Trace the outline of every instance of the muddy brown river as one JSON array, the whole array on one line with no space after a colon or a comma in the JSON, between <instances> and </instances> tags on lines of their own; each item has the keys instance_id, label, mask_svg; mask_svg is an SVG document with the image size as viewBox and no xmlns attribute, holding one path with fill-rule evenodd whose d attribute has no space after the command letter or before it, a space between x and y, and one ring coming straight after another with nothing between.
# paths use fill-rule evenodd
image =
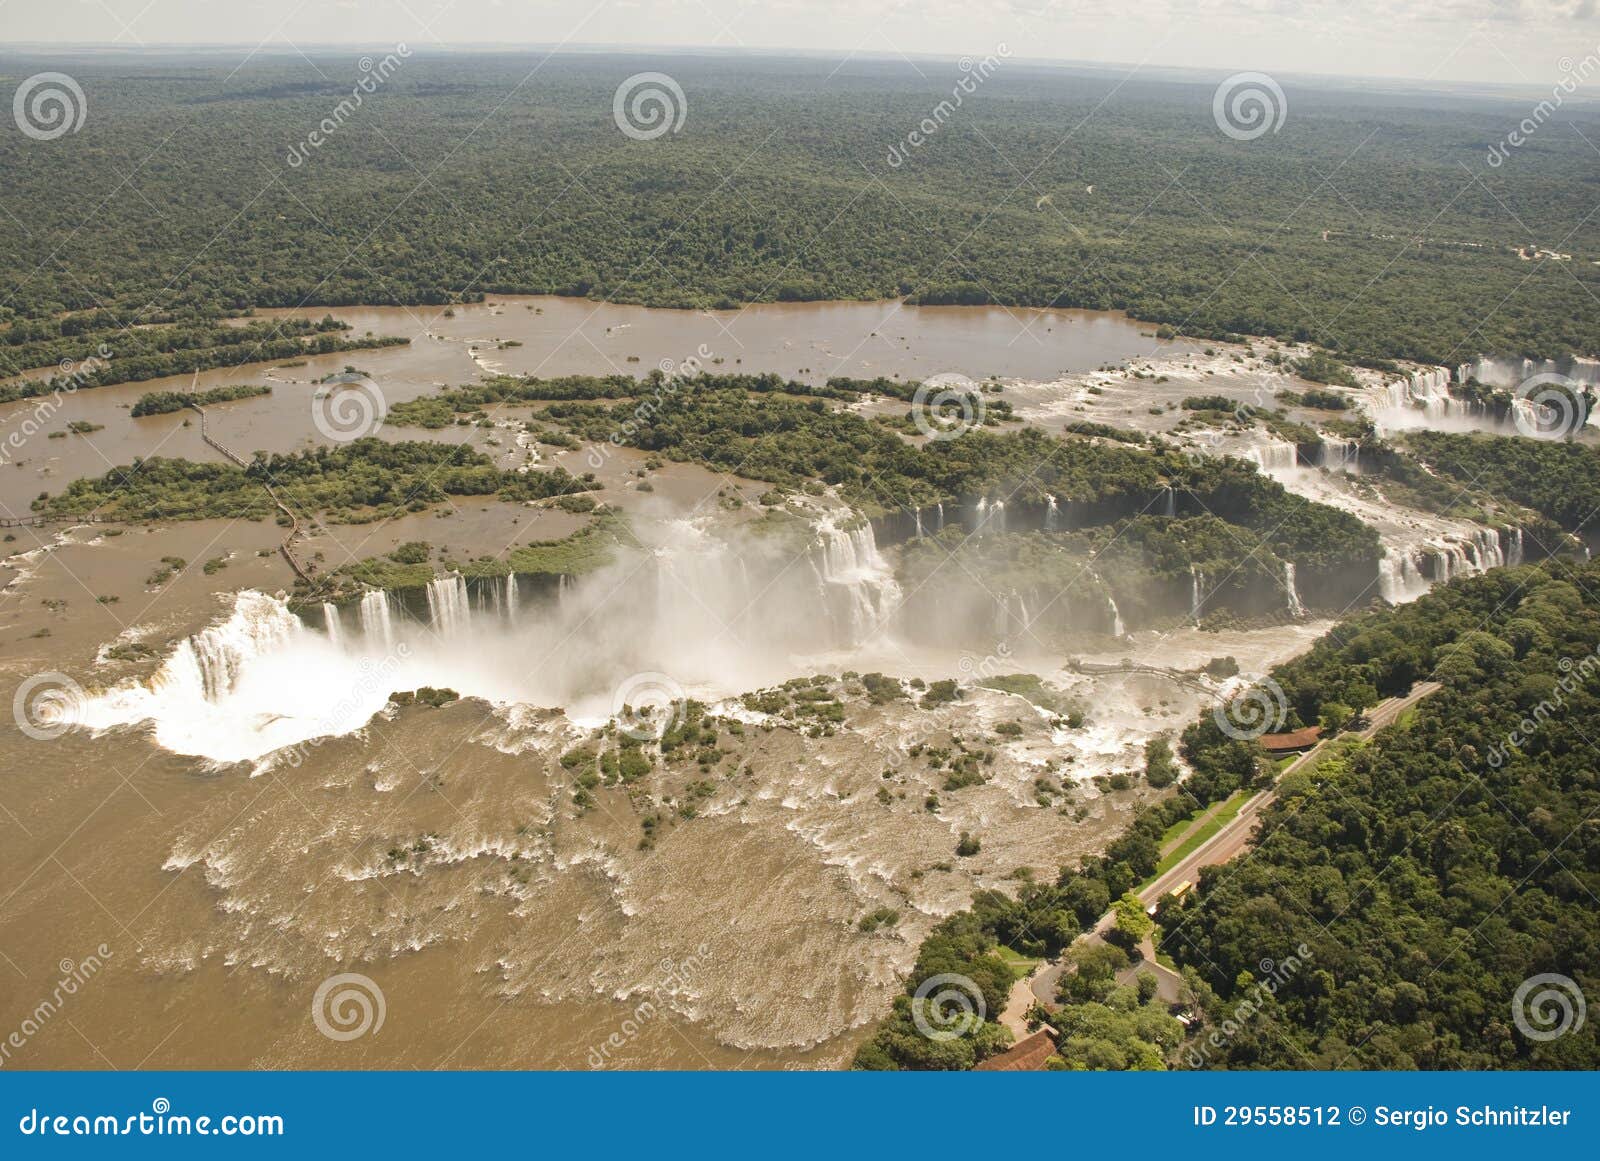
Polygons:
<instances>
[{"instance_id":1,"label":"muddy brown river","mask_svg":"<svg viewBox=\"0 0 1600 1161\"><path fill-rule=\"evenodd\" d=\"M0 718L0 1067L830 1068L843 1066L897 993L927 930L982 888L1007 889L1101 848L1150 789L1106 790L1095 776L1139 769L1149 736L1182 727L1208 700L1194 685L1152 672L1084 677L1028 643L981 657L894 625L899 592L887 554L819 507L819 542L791 561L759 561L700 537L739 528L764 485L671 463L638 488L639 457L621 451L600 469L608 499L666 534L633 565L574 592L430 590L424 622L395 611L348 610L334 632L293 619L277 595L290 583L270 521L10 529L0 603L0 696L66 689L67 719ZM289 450L310 441L309 383L352 362L372 374L392 402L492 373L637 373L694 355L709 366L797 376L995 374L1042 381L1172 349L1117 315L833 303L705 314L518 298L438 314L397 308L334 310L359 330L412 336L411 347L208 373L199 384L271 382L274 395L212 408L214 431L235 448ZM215 459L183 414L130 420L125 409L144 391L188 387L190 378L79 392L51 420L104 424L90 435L35 439L0 472L0 505L19 514L36 493L146 454ZM639 780L589 787L572 752L605 743L593 702L620 670L672 665L718 720L697 761L659 764ZM301 548L334 564L416 539L483 553L572 532L585 517L491 502L465 502L380 525L311 528ZM1306 647L1325 625L1311 621L1259 631L1135 633L1103 656L1189 667L1226 652L1253 673ZM1050 706L975 686L953 705L873 704L849 674L874 670L924 681L1025 670L1043 676ZM740 692L813 673L843 705L842 719L822 729L749 707ZM964 744L993 747L989 781L948 793L944 773L909 751ZM505 429L467 428L431 436L472 440L510 467L530 456L587 471L577 454L517 446ZM469 695L443 705L385 703L388 691L439 683ZM963 830L984 835L979 856L954 857ZM1067 702L1090 709L1078 729L1056 716ZM900 918L871 931L860 920L888 909ZM0 429L30 410L19 404L0 413Z\"/></svg>"}]
</instances>

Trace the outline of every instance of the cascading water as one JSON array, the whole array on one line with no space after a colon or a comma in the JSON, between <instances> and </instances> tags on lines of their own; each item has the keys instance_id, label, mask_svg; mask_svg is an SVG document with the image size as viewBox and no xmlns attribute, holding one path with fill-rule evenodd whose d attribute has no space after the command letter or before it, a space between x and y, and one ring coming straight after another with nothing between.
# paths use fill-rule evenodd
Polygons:
<instances>
[{"instance_id":1,"label":"cascading water","mask_svg":"<svg viewBox=\"0 0 1600 1161\"><path fill-rule=\"evenodd\" d=\"M395 633L389 594L381 590L370 590L362 596L359 606L359 618L363 636L366 640L378 643L385 652L391 651L395 643Z\"/></svg>"},{"instance_id":2,"label":"cascading water","mask_svg":"<svg viewBox=\"0 0 1600 1161\"><path fill-rule=\"evenodd\" d=\"M1307 611L1297 591L1295 567L1294 562L1285 560L1284 565L1284 583L1287 595L1288 605L1288 610L1293 617L1300 618L1306 616Z\"/></svg>"},{"instance_id":3,"label":"cascading water","mask_svg":"<svg viewBox=\"0 0 1600 1161\"><path fill-rule=\"evenodd\" d=\"M344 636L338 608L333 603L323 602L322 609L326 631L331 643L337 646L342 645Z\"/></svg>"},{"instance_id":4,"label":"cascading water","mask_svg":"<svg viewBox=\"0 0 1600 1161\"><path fill-rule=\"evenodd\" d=\"M1524 563L1524 536L1523 529L1519 526L1512 530L1513 536L1506 563L1510 566L1516 566Z\"/></svg>"},{"instance_id":5,"label":"cascading water","mask_svg":"<svg viewBox=\"0 0 1600 1161\"><path fill-rule=\"evenodd\" d=\"M78 705L74 715L77 724L96 730L149 722L158 745L173 751L225 761L253 760L267 753L317 737L356 729L384 704L390 688L377 666L302 623L282 600L249 590L236 594L232 612L225 620L182 641L148 681L125 683Z\"/></svg>"},{"instance_id":6,"label":"cascading water","mask_svg":"<svg viewBox=\"0 0 1600 1161\"><path fill-rule=\"evenodd\" d=\"M1203 599L1202 587L1203 583L1203 576L1191 565L1191 604L1190 617L1196 623L1200 622Z\"/></svg>"},{"instance_id":7,"label":"cascading water","mask_svg":"<svg viewBox=\"0 0 1600 1161\"><path fill-rule=\"evenodd\" d=\"M1323 435L1321 439L1321 453L1319 466L1331 470L1353 472L1359 471L1359 459L1360 445L1358 441Z\"/></svg>"},{"instance_id":8,"label":"cascading water","mask_svg":"<svg viewBox=\"0 0 1600 1161\"><path fill-rule=\"evenodd\" d=\"M884 629L900 604L901 592L892 567L879 551L870 523L847 516L854 522L852 527L840 529L836 518L825 520L819 527L813 566L826 594L841 594L842 599L826 601L828 608L835 610L844 644L859 644Z\"/></svg>"},{"instance_id":9,"label":"cascading water","mask_svg":"<svg viewBox=\"0 0 1600 1161\"><path fill-rule=\"evenodd\" d=\"M1047 506L1044 525L1045 531L1057 531L1059 526L1059 511L1057 499L1053 494L1047 494L1046 499Z\"/></svg>"},{"instance_id":10,"label":"cascading water","mask_svg":"<svg viewBox=\"0 0 1600 1161\"><path fill-rule=\"evenodd\" d=\"M1391 604L1402 604L1416 599L1428 591L1429 582L1416 559L1408 554L1390 549L1379 562L1379 590L1382 597Z\"/></svg>"},{"instance_id":11,"label":"cascading water","mask_svg":"<svg viewBox=\"0 0 1600 1161\"><path fill-rule=\"evenodd\" d=\"M1252 448L1248 452L1249 458L1265 473L1280 470L1293 470L1298 464L1298 455L1296 445L1288 441L1276 440L1269 440L1264 445Z\"/></svg>"},{"instance_id":12,"label":"cascading water","mask_svg":"<svg viewBox=\"0 0 1600 1161\"><path fill-rule=\"evenodd\" d=\"M1164 489L1164 508L1163 515L1169 518L1173 518L1176 514L1175 491L1173 487L1169 486Z\"/></svg>"},{"instance_id":13,"label":"cascading water","mask_svg":"<svg viewBox=\"0 0 1600 1161\"><path fill-rule=\"evenodd\" d=\"M468 592L464 578L457 573L429 581L426 588L431 624L435 630L445 637L453 636L465 625L469 616Z\"/></svg>"}]
</instances>

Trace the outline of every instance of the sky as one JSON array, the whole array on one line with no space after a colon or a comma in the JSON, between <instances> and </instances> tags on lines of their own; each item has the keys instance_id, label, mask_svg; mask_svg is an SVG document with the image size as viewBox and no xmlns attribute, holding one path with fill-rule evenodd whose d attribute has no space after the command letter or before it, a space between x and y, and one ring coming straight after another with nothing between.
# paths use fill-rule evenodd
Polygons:
<instances>
[{"instance_id":1,"label":"sky","mask_svg":"<svg viewBox=\"0 0 1600 1161\"><path fill-rule=\"evenodd\" d=\"M657 47L824 51L861 56L989 54L1003 42L1016 57L1090 63L1228 69L1552 86L1573 66L1590 61L1589 83L1600 93L1600 0L1081 0L0 0L0 43L87 43L120 45L229 44L248 51L306 51L320 45L406 43L412 50L450 46Z\"/></svg>"}]
</instances>

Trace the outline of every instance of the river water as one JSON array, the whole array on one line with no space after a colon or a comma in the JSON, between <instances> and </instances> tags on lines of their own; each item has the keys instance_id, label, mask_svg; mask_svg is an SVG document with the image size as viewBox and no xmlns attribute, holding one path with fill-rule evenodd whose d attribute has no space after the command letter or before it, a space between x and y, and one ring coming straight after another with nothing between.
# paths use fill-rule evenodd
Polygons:
<instances>
[{"instance_id":1,"label":"river water","mask_svg":"<svg viewBox=\"0 0 1600 1161\"><path fill-rule=\"evenodd\" d=\"M518 297L451 308L359 307L263 312L263 317L332 315L350 324L356 334L409 337L410 346L319 356L293 367L258 364L79 392L65 401L0 471L0 515L21 515L39 492L57 490L73 479L154 454L198 460L221 460L203 441L189 411L130 420L127 409L146 392L243 384L270 384L273 395L218 406L207 413L212 434L241 452L286 452L324 440L309 423L313 382L353 364L374 377L389 405L498 372L547 376L578 374L642 376L657 367L676 369L695 359L707 371L766 373L819 384L831 376L922 378L941 373L1044 379L1186 346L1150 338L1149 330L1117 313L974 307L915 307L893 302L754 305L739 311L703 312L646 308L550 297ZM0 406L0 444L22 429L39 401ZM48 438L77 419L101 426L99 431ZM385 439L430 438L416 429L384 428Z\"/></svg>"}]
</instances>

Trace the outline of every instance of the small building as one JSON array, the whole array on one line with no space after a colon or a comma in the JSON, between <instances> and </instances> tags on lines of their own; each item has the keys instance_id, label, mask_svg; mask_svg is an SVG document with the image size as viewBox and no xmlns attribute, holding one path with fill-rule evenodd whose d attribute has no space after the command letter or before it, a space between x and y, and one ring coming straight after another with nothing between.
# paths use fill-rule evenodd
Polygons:
<instances>
[{"instance_id":1,"label":"small building","mask_svg":"<svg viewBox=\"0 0 1600 1161\"><path fill-rule=\"evenodd\" d=\"M1273 756L1302 753L1314 747L1317 743L1322 732L1320 726L1310 726L1298 730L1282 733L1260 735L1258 741Z\"/></svg>"},{"instance_id":2,"label":"small building","mask_svg":"<svg viewBox=\"0 0 1600 1161\"><path fill-rule=\"evenodd\" d=\"M1045 1063L1056 1051L1056 1043L1054 1031L1046 1027L1024 1038L1004 1052L976 1064L973 1071L1040 1071L1044 1069Z\"/></svg>"}]
</instances>

